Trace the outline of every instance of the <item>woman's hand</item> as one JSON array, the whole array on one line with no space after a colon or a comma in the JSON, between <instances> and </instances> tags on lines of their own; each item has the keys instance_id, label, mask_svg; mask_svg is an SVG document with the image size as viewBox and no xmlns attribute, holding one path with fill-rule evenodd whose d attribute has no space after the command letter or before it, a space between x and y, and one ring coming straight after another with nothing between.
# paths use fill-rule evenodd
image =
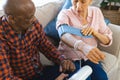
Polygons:
<instances>
[{"instance_id":1,"label":"woman's hand","mask_svg":"<svg viewBox=\"0 0 120 80\"><path fill-rule=\"evenodd\" d=\"M101 43L105 44L105 45L110 43L110 40L107 36L100 33L99 33L92 28L91 27L87 27L87 28L82 29L82 31L81 31L83 35L87 36L88 35L92 35L98 39Z\"/></svg>"},{"instance_id":2,"label":"woman's hand","mask_svg":"<svg viewBox=\"0 0 120 80\"><path fill-rule=\"evenodd\" d=\"M83 35L87 36L88 35L93 35L93 36L97 33L92 27L88 27L83 29L81 30L83 31L81 31Z\"/></svg>"},{"instance_id":3,"label":"woman's hand","mask_svg":"<svg viewBox=\"0 0 120 80\"><path fill-rule=\"evenodd\" d=\"M99 64L97 63L105 58L105 57L104 53L97 48L94 48L88 53L87 58L94 63Z\"/></svg>"}]
</instances>

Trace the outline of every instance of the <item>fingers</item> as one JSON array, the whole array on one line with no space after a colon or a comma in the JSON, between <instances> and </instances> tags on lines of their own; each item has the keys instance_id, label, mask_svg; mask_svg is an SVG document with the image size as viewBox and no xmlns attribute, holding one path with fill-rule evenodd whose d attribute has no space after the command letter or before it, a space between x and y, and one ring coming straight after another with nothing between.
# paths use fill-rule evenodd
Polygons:
<instances>
[{"instance_id":1,"label":"fingers","mask_svg":"<svg viewBox=\"0 0 120 80\"><path fill-rule=\"evenodd\" d=\"M88 36L86 35L91 35L93 33L93 29L90 27L88 27L86 28L81 31L83 35Z\"/></svg>"},{"instance_id":2,"label":"fingers","mask_svg":"<svg viewBox=\"0 0 120 80\"><path fill-rule=\"evenodd\" d=\"M61 73L63 70L61 64L59 70Z\"/></svg>"},{"instance_id":3,"label":"fingers","mask_svg":"<svg viewBox=\"0 0 120 80\"><path fill-rule=\"evenodd\" d=\"M69 68L70 66L70 69L72 72L76 69L74 64L71 62Z\"/></svg>"},{"instance_id":4,"label":"fingers","mask_svg":"<svg viewBox=\"0 0 120 80\"><path fill-rule=\"evenodd\" d=\"M101 58L97 53L98 52L93 51L92 53L93 55L98 61L102 59Z\"/></svg>"},{"instance_id":5,"label":"fingers","mask_svg":"<svg viewBox=\"0 0 120 80\"><path fill-rule=\"evenodd\" d=\"M88 57L88 59L92 62L96 64L98 64L98 61L93 58L95 57L90 57L92 56Z\"/></svg>"},{"instance_id":6,"label":"fingers","mask_svg":"<svg viewBox=\"0 0 120 80\"><path fill-rule=\"evenodd\" d=\"M54 80L62 80L67 77L68 77L68 74L66 74L62 73L63 74L59 74L61 75L59 76Z\"/></svg>"},{"instance_id":7,"label":"fingers","mask_svg":"<svg viewBox=\"0 0 120 80\"><path fill-rule=\"evenodd\" d=\"M73 72L75 69L75 65L69 60L63 60L65 61L61 64L62 70L62 72Z\"/></svg>"},{"instance_id":8,"label":"fingers","mask_svg":"<svg viewBox=\"0 0 120 80\"><path fill-rule=\"evenodd\" d=\"M68 60L65 60L63 63L62 67L63 71L64 72L69 71L69 66L68 65L70 64Z\"/></svg>"},{"instance_id":9,"label":"fingers","mask_svg":"<svg viewBox=\"0 0 120 80\"><path fill-rule=\"evenodd\" d=\"M94 63L99 64L97 63L105 58L105 57L103 53L97 48L95 48L91 50L87 56L88 59Z\"/></svg>"},{"instance_id":10,"label":"fingers","mask_svg":"<svg viewBox=\"0 0 120 80\"><path fill-rule=\"evenodd\" d=\"M87 56L88 59L94 63L98 64L99 60L97 56L96 58L95 54L94 56L93 53L89 53Z\"/></svg>"},{"instance_id":11,"label":"fingers","mask_svg":"<svg viewBox=\"0 0 120 80\"><path fill-rule=\"evenodd\" d=\"M98 49L97 48L95 52L98 53L99 56L102 61L105 57L104 53L102 52Z\"/></svg>"}]
</instances>

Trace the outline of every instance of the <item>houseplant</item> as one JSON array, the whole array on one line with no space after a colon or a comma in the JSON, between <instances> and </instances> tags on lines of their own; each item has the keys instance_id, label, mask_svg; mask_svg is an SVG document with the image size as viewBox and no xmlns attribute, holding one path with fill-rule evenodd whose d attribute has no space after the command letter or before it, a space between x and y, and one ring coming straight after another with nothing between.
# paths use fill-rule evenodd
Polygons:
<instances>
[{"instance_id":1,"label":"houseplant","mask_svg":"<svg viewBox=\"0 0 120 80\"><path fill-rule=\"evenodd\" d=\"M106 0L108 1L104 0L103 1L101 4L101 8L111 10L118 10L120 7L120 6L116 5L119 4L120 4L120 0Z\"/></svg>"}]
</instances>

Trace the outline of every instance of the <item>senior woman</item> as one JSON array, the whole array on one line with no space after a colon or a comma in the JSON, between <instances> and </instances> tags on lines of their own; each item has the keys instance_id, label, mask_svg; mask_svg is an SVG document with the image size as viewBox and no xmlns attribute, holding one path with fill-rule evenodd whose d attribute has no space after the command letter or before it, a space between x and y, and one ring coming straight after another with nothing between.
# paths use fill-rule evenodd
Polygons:
<instances>
[{"instance_id":1,"label":"senior woman","mask_svg":"<svg viewBox=\"0 0 120 80\"><path fill-rule=\"evenodd\" d=\"M87 65L91 66L93 70L93 72L87 80L108 80L107 74L106 73L103 69L100 63L103 59L104 61L105 56L103 52L97 48L97 43L100 43L101 45L106 47L111 45L112 43L112 33L110 29L107 26L104 21L104 18L99 8L91 6L90 5L92 1L93 0L72 0L72 7L71 7L68 9L66 9L62 10L58 16L56 26L57 29L61 39L61 41L58 48L62 53L63 54L67 56L67 57L72 59L77 68L76 71L71 74L70 72L69 76L70 76L77 72L80 68L81 67ZM61 31L61 27L62 29L64 31ZM76 28L77 30L75 33ZM77 34L78 29L79 31Z\"/></svg>"}]
</instances>

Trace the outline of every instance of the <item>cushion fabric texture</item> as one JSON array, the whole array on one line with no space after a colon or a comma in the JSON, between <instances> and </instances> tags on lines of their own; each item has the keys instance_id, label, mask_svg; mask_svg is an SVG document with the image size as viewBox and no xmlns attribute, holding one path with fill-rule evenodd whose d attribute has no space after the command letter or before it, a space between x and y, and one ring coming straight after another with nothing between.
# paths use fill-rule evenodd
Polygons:
<instances>
[{"instance_id":1,"label":"cushion fabric texture","mask_svg":"<svg viewBox=\"0 0 120 80\"><path fill-rule=\"evenodd\" d=\"M59 45L59 41L60 41L59 35L58 35L58 31L56 30L56 20L57 20L57 16L47 24L46 27L44 28L44 31L45 31L46 35L50 38L52 38L53 39L52 42L55 42L53 43L55 46L58 46ZM61 11L62 9L68 9L72 5L70 0L65 0L63 7L61 7ZM55 43L55 44L54 43Z\"/></svg>"}]
</instances>

